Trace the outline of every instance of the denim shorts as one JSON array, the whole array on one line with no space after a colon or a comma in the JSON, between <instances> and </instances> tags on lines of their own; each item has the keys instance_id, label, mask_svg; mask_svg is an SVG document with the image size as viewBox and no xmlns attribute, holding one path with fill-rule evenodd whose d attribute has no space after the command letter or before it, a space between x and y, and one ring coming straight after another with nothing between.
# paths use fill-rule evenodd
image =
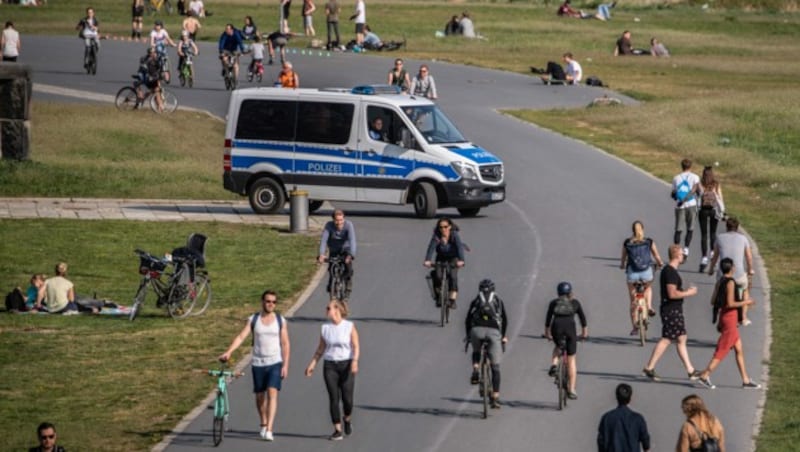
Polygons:
<instances>
[{"instance_id":1,"label":"denim shorts","mask_svg":"<svg viewBox=\"0 0 800 452\"><path fill-rule=\"evenodd\" d=\"M259 393L267 391L268 388L274 388L280 391L282 382L281 375L282 362L277 363L269 366L252 366L253 383L254 387L253 393Z\"/></svg>"},{"instance_id":2,"label":"denim shorts","mask_svg":"<svg viewBox=\"0 0 800 452\"><path fill-rule=\"evenodd\" d=\"M632 284L640 280L646 282L650 282L654 279L652 267L648 267L646 270L639 272L634 271L629 268L626 272L627 278L627 282Z\"/></svg>"}]
</instances>

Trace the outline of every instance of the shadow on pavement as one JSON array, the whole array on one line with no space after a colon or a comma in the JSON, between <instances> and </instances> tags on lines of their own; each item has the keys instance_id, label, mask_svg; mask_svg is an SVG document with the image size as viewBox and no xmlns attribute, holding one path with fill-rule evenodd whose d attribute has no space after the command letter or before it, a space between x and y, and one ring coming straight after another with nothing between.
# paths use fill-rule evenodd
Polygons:
<instances>
[{"instance_id":1,"label":"shadow on pavement","mask_svg":"<svg viewBox=\"0 0 800 452\"><path fill-rule=\"evenodd\" d=\"M396 407L386 406L386 407L370 405L357 405L358 408L370 411L380 411L392 413L417 414L425 414L434 416L445 417L463 418L478 419L482 417L480 412L464 412L450 409L418 407ZM446 400L462 401L458 399L448 399Z\"/></svg>"},{"instance_id":2,"label":"shadow on pavement","mask_svg":"<svg viewBox=\"0 0 800 452\"><path fill-rule=\"evenodd\" d=\"M351 317L348 319L355 321L367 323L376 322L380 322L393 323L401 325L428 326L428 327L432 326L439 327L439 321L422 319L393 318L362 317Z\"/></svg>"},{"instance_id":3,"label":"shadow on pavement","mask_svg":"<svg viewBox=\"0 0 800 452\"><path fill-rule=\"evenodd\" d=\"M515 408L537 410L558 410L557 404L537 401L513 400L504 400L501 395L500 402L500 406ZM442 398L445 400L458 403L466 403L479 405L482 404L482 399L476 398L472 399L452 398Z\"/></svg>"},{"instance_id":4,"label":"shadow on pavement","mask_svg":"<svg viewBox=\"0 0 800 452\"><path fill-rule=\"evenodd\" d=\"M579 369L577 374L588 376L594 376L600 379L611 380L617 380L621 382L633 382L650 383L651 381L646 377L639 374L628 374L605 372L584 371ZM677 378L665 378L661 376L659 381L652 381L653 384L662 384L686 387L695 388L699 386L688 380L688 377L683 379Z\"/></svg>"}]
</instances>

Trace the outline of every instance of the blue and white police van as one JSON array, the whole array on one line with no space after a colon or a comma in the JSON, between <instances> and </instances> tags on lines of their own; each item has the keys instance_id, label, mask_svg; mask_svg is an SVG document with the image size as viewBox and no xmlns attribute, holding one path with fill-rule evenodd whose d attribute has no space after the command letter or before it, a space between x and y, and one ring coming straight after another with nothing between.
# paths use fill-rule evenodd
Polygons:
<instances>
[{"instance_id":1,"label":"blue and white police van","mask_svg":"<svg viewBox=\"0 0 800 452\"><path fill-rule=\"evenodd\" d=\"M254 211L261 214L274 213L284 208L289 190L301 190L308 193L311 211L318 209L325 200L395 204L413 204L418 217L433 218L438 208L454 207L464 216L476 216L482 207L505 200L504 164L493 154L469 142L437 106L429 100L401 94L390 86L362 86L351 89L304 89L256 88L235 90L231 93L225 135L223 186L227 190L247 196Z\"/></svg>"}]
</instances>

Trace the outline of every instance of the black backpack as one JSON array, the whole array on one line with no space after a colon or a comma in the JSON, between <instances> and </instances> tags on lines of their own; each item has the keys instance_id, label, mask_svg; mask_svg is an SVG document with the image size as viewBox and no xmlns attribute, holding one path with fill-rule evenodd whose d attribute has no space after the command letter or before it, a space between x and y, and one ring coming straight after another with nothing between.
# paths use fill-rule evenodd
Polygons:
<instances>
[{"instance_id":1,"label":"black backpack","mask_svg":"<svg viewBox=\"0 0 800 452\"><path fill-rule=\"evenodd\" d=\"M573 316L575 313L575 308L570 298L566 296L560 296L556 300L553 312L556 316Z\"/></svg>"},{"instance_id":2,"label":"black backpack","mask_svg":"<svg viewBox=\"0 0 800 452\"><path fill-rule=\"evenodd\" d=\"M494 319L499 327L497 328L502 328L502 318L500 314L501 308L499 299L493 291L487 300L483 293L484 292L479 292L477 300L479 300L478 306L473 312L473 324L479 321L487 321L490 319Z\"/></svg>"},{"instance_id":3,"label":"black backpack","mask_svg":"<svg viewBox=\"0 0 800 452\"><path fill-rule=\"evenodd\" d=\"M689 422L694 428L697 434L701 441L700 447L691 449L692 452L720 452L720 448L718 439L711 436L703 432L689 419Z\"/></svg>"},{"instance_id":4,"label":"black backpack","mask_svg":"<svg viewBox=\"0 0 800 452\"><path fill-rule=\"evenodd\" d=\"M602 81L602 80L595 76L588 76L586 80L586 85L591 86L601 87L605 86Z\"/></svg>"},{"instance_id":5,"label":"black backpack","mask_svg":"<svg viewBox=\"0 0 800 452\"><path fill-rule=\"evenodd\" d=\"M24 295L19 287L18 287L13 290L6 295L5 302L6 310L10 312L13 311L26 311L25 299Z\"/></svg>"}]
</instances>

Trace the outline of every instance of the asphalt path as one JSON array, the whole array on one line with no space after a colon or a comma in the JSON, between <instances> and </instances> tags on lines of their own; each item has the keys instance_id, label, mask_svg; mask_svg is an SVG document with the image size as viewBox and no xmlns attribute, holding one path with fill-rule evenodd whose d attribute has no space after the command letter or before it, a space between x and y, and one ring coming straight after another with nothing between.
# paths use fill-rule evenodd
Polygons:
<instances>
[{"instance_id":1,"label":"asphalt path","mask_svg":"<svg viewBox=\"0 0 800 452\"><path fill-rule=\"evenodd\" d=\"M728 451L749 451L763 391L744 391L731 354L712 377L718 389L708 391L689 382L673 348L665 354L656 369L664 381L652 384L640 375L661 328L658 319L651 328L651 342L642 349L628 336L627 299L623 273L618 267L620 248L633 220L641 219L664 257L672 235L673 211L666 184L590 146L496 113L497 109L574 107L585 105L606 91L584 87L549 87L530 77L489 70L429 62L440 92L440 104L469 139L500 156L507 167L508 201L485 209L478 218L456 219L471 250L460 276L461 295L454 322L443 329L436 324L438 316L424 282L423 253L435 222L413 218L412 208L341 204L357 227L359 246L351 315L361 335L362 357L356 382L354 434L340 443L326 440L332 431L320 366L312 379L302 373L316 346L325 306L324 284L318 288L288 322L292 343L291 368L280 396L274 446L288 450L433 451L495 450L545 450L572 451L593 449L600 415L615 406L614 387L621 381L634 386L633 408L646 416L655 450L673 449L683 419L679 400L691 393L699 393L726 427ZM480 279L493 278L510 314L509 345L502 361L502 408L481 420L477 390L468 384L470 365L462 346L464 310ZM34 65L34 82L112 95L127 81L145 47L141 44L104 41L97 77L81 74L81 43L78 39L26 37L23 61ZM546 375L551 347L542 337L545 309L560 280L571 280L589 318L590 340L579 346L579 399L562 412L557 409L555 387ZM345 86L383 81L392 62L378 53L318 55L290 54L304 87ZM699 230L683 270L684 283L698 286L700 293L685 303L690 355L696 368L705 367L713 353L717 333L710 321L709 301L714 279L696 272L699 261ZM197 62L198 82L194 90L174 88L182 105L205 109L224 117L227 101L213 47L204 44ZM259 438L249 375L232 383L232 423L222 446L227 450L260 450L266 446ZM741 329L750 375L761 380L769 313L763 303L750 312L754 325ZM211 410L202 411L173 441L167 450L181 451L211 448ZM760 260L752 294L760 303L768 298ZM228 344L221 344L208 355L217 356ZM54 99L62 96L38 93L37 98ZM410 70L420 62L408 61Z\"/></svg>"}]
</instances>

